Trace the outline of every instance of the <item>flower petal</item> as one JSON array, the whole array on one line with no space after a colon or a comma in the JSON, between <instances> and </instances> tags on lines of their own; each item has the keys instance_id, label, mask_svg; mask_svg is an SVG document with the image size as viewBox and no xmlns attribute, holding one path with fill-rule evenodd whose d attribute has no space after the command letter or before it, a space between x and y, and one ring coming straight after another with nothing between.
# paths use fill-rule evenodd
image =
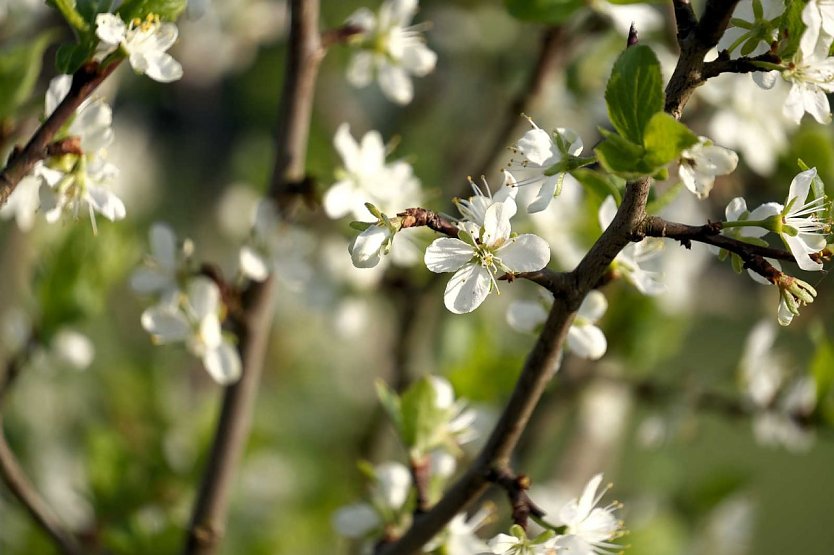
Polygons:
<instances>
[{"instance_id":1,"label":"flower petal","mask_svg":"<svg viewBox=\"0 0 834 555\"><path fill-rule=\"evenodd\" d=\"M436 273L451 272L457 271L471 260L475 254L472 246L456 238L438 238L425 250L424 261L429 270Z\"/></svg>"},{"instance_id":2,"label":"flower petal","mask_svg":"<svg viewBox=\"0 0 834 555\"><path fill-rule=\"evenodd\" d=\"M242 363L237 349L229 343L224 341L217 348L207 350L203 357L203 363L205 368L212 378L219 384L225 386L232 384L238 381L242 373Z\"/></svg>"},{"instance_id":3,"label":"flower petal","mask_svg":"<svg viewBox=\"0 0 834 555\"><path fill-rule=\"evenodd\" d=\"M491 276L487 269L475 264L467 264L455 273L447 285L444 295L444 304L452 313L461 314L471 312L480 306L489 293L491 285Z\"/></svg>"},{"instance_id":4,"label":"flower petal","mask_svg":"<svg viewBox=\"0 0 834 555\"><path fill-rule=\"evenodd\" d=\"M513 272L528 272L540 270L546 266L550 259L550 248L545 240L533 234L524 234L511 239L498 250L497 254L503 264Z\"/></svg>"}]
</instances>

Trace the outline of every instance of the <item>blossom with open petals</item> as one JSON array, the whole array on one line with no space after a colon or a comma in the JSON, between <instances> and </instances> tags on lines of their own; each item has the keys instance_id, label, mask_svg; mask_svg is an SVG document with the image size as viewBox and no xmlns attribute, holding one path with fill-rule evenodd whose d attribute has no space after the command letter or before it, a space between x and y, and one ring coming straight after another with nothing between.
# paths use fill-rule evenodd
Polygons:
<instances>
[{"instance_id":1,"label":"blossom with open petals","mask_svg":"<svg viewBox=\"0 0 834 555\"><path fill-rule=\"evenodd\" d=\"M738 163L738 155L732 150L716 145L706 137L700 137L699 142L681 153L679 172L680 179L686 187L700 199L706 198L713 187L716 176L729 174L734 171Z\"/></svg>"},{"instance_id":2,"label":"blossom with open petals","mask_svg":"<svg viewBox=\"0 0 834 555\"><path fill-rule=\"evenodd\" d=\"M822 269L822 263L810 257L826 247L826 236L830 229L830 222L819 216L828 210L826 197L819 197L808 200L812 184L817 177L816 167L796 174L791 183L785 207L781 212L782 224L779 235L791 251L800 268L810 271L817 271Z\"/></svg>"},{"instance_id":3,"label":"blossom with open petals","mask_svg":"<svg viewBox=\"0 0 834 555\"><path fill-rule=\"evenodd\" d=\"M435 67L437 55L426 46L417 28L409 25L417 10L418 4L417 0L388 0L381 5L377 15L367 8L361 8L348 18L347 23L362 29L358 37L357 46L361 49L353 57L348 68L347 80L356 87L366 87L373 79L375 73L384 96L396 103L403 105L410 103L413 98L414 93L411 75L422 77L431 72Z\"/></svg>"},{"instance_id":4,"label":"blossom with open petals","mask_svg":"<svg viewBox=\"0 0 834 555\"><path fill-rule=\"evenodd\" d=\"M801 17L806 26L800 41L800 49L804 52L809 53L817 51L820 48L828 48L834 39L834 1L830 0L809 0L802 11Z\"/></svg>"},{"instance_id":5,"label":"blossom with open petals","mask_svg":"<svg viewBox=\"0 0 834 555\"><path fill-rule=\"evenodd\" d=\"M157 16L151 14L143 21L136 19L127 24L117 15L110 13L101 13L96 16L96 34L100 41L96 58L101 59L120 48L125 52L133 69L139 74L144 74L157 82L170 82L180 79L183 75L182 67L167 51L177 40L178 30L175 24L170 22L161 22Z\"/></svg>"},{"instance_id":6,"label":"blossom with open petals","mask_svg":"<svg viewBox=\"0 0 834 555\"><path fill-rule=\"evenodd\" d=\"M337 532L349 538L367 538L381 532L383 526L395 526L402 525L406 510L406 504L412 483L411 474L405 466L396 462L388 462L377 465L373 470L373 481L371 485L369 502L355 503L338 509L333 516L332 523Z\"/></svg>"},{"instance_id":7,"label":"blossom with open petals","mask_svg":"<svg viewBox=\"0 0 834 555\"><path fill-rule=\"evenodd\" d=\"M790 83L791 87L783 108L783 112L786 117L798 124L805 113L812 115L817 122L824 124L831 123L831 112L827 94L834 92L834 57L827 57L828 49L825 47L809 53L798 50L785 69L780 71L776 70L765 73L758 72L754 74L754 81L764 88L771 88L780 72L784 79Z\"/></svg>"},{"instance_id":8,"label":"blossom with open petals","mask_svg":"<svg viewBox=\"0 0 834 555\"><path fill-rule=\"evenodd\" d=\"M567 169L559 166L571 157L578 157L583 148L583 142L575 131L564 128L555 129L552 135L537 126L529 117L528 120L533 128L525 134L512 149L521 158L511 160L508 168L517 181L519 186L539 186L538 193L527 209L529 213L539 212L547 208L552 198L559 194Z\"/></svg>"},{"instance_id":9,"label":"blossom with open petals","mask_svg":"<svg viewBox=\"0 0 834 555\"><path fill-rule=\"evenodd\" d=\"M471 312L479 306L494 287L497 291L497 278L502 273L530 272L542 269L549 262L550 252L547 243L539 237L531 234L512 236L507 205L503 203L495 203L487 209L477 238L465 232L460 233L466 240L455 238L438 238L427 248L424 259L429 270L436 273L455 272L445 290L444 299L446 307L452 312L458 314Z\"/></svg>"},{"instance_id":10,"label":"blossom with open petals","mask_svg":"<svg viewBox=\"0 0 834 555\"><path fill-rule=\"evenodd\" d=\"M142 326L149 332L156 344L184 342L191 353L202 359L204 367L215 381L222 385L232 384L240 378L242 366L239 354L236 348L222 332L220 317L221 308L220 293L216 284L207 278L201 276L191 279L186 288L187 294L173 301L169 299L145 310L141 317Z\"/></svg>"},{"instance_id":11,"label":"blossom with open petals","mask_svg":"<svg viewBox=\"0 0 834 555\"><path fill-rule=\"evenodd\" d=\"M593 555L607 553L609 549L618 547L610 541L621 535L622 531L622 523L614 516L614 511L619 508L621 504L615 502L603 507L596 507L608 488L604 488L598 494L598 490L603 478L602 474L597 474L589 481L580 497L572 500L562 507L557 516L558 523L566 527L564 535L555 537L555 544L574 555Z\"/></svg>"},{"instance_id":12,"label":"blossom with open petals","mask_svg":"<svg viewBox=\"0 0 834 555\"><path fill-rule=\"evenodd\" d=\"M178 247L176 236L170 226L161 222L155 222L149 231L150 255L145 257L142 266L133 273L130 279L131 287L137 292L143 294L157 294L163 299L170 299L179 292L179 277L184 268L185 262L193 250L193 246L189 239L185 241Z\"/></svg>"},{"instance_id":13,"label":"blossom with open petals","mask_svg":"<svg viewBox=\"0 0 834 555\"><path fill-rule=\"evenodd\" d=\"M368 214L366 203L371 203L382 212L394 214L405 208L418 205L421 199L420 181L414 175L411 165L404 161L385 162L386 148L379 132L373 130L366 133L359 143L354 139L346 122L337 129L334 139L334 144L342 159L343 165L336 173L338 180L325 194L323 200L323 208L330 218L340 218L350 214L357 219L367 218Z\"/></svg>"}]
</instances>

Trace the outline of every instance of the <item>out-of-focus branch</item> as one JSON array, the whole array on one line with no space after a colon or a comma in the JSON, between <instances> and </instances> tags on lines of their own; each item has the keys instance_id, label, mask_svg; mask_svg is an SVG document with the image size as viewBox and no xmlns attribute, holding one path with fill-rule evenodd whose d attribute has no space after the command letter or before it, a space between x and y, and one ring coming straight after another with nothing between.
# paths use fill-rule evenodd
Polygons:
<instances>
[{"instance_id":1,"label":"out-of-focus branch","mask_svg":"<svg viewBox=\"0 0 834 555\"><path fill-rule=\"evenodd\" d=\"M90 62L81 67L73 76L72 84L67 95L54 111L35 132L24 148L13 150L4 169L0 173L0 206L3 206L21 179L32 170L33 166L48 155L48 149L55 135L61 128L73 115L82 102L88 98L92 93L118 66L121 61L117 60L104 67L95 62Z\"/></svg>"},{"instance_id":2,"label":"out-of-focus branch","mask_svg":"<svg viewBox=\"0 0 834 555\"><path fill-rule=\"evenodd\" d=\"M60 552L69 555L80 555L84 552L74 534L67 529L61 520L52 510L28 478L7 441L4 433L2 413L3 403L12 385L30 356L33 345L34 333L18 354L10 359L6 366L0 387L0 478L9 490L25 509L34 521L52 540Z\"/></svg>"},{"instance_id":3,"label":"out-of-focus branch","mask_svg":"<svg viewBox=\"0 0 834 555\"><path fill-rule=\"evenodd\" d=\"M243 294L242 313L236 317L243 370L241 380L225 391L222 409L212 447L193 512L184 553L206 555L216 553L223 537L233 479L247 439L270 332L275 293L275 281L271 278L262 283L255 283ZM289 189L293 184L303 181L305 173L307 142L316 80L321 59L324 54L319 33L319 2L315 0L293 0L290 5L291 15L288 57L278 113L276 132L276 158L270 185L270 195L285 212L294 198Z\"/></svg>"},{"instance_id":4,"label":"out-of-focus branch","mask_svg":"<svg viewBox=\"0 0 834 555\"><path fill-rule=\"evenodd\" d=\"M673 0L674 11L677 31L676 35L678 43L682 46L682 42L696 27L698 23L697 18L691 5L689 0Z\"/></svg>"}]
</instances>

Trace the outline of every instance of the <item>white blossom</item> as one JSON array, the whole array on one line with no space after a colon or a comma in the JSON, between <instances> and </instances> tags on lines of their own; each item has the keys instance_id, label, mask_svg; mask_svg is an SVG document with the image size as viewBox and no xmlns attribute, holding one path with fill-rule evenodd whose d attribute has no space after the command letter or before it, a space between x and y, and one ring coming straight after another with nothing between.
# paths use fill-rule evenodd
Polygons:
<instances>
[{"instance_id":1,"label":"white blossom","mask_svg":"<svg viewBox=\"0 0 834 555\"><path fill-rule=\"evenodd\" d=\"M557 548L553 535L545 535L534 538L528 538L525 532L519 526L514 525L512 529L512 535L500 533L488 542L490 553L498 555L555 555Z\"/></svg>"},{"instance_id":2,"label":"white blossom","mask_svg":"<svg viewBox=\"0 0 834 555\"><path fill-rule=\"evenodd\" d=\"M781 209L781 205L777 203L764 203L751 212L747 209L746 200L742 197L736 197L729 202L725 209L725 222L735 222L739 221L762 222L773 215L778 214ZM761 225L751 225L736 227L725 226L721 231L725 235L743 241L759 244L766 246L766 241L758 239L767 233L767 229ZM770 281L751 269L747 269L747 274L755 281L764 285L771 285ZM781 270L781 264L778 260L766 258L767 262L774 266L777 270ZM720 254L723 250L713 247L713 251ZM740 258L738 264L741 264Z\"/></svg>"},{"instance_id":3,"label":"white blossom","mask_svg":"<svg viewBox=\"0 0 834 555\"><path fill-rule=\"evenodd\" d=\"M834 39L834 1L830 0L809 0L802 11L801 18L806 27L800 41L800 49L807 54L815 52L820 48L828 48Z\"/></svg>"},{"instance_id":4,"label":"white blossom","mask_svg":"<svg viewBox=\"0 0 834 555\"><path fill-rule=\"evenodd\" d=\"M519 186L539 186L538 193L526 209L531 213L539 212L547 208L552 198L560 193L561 187L567 171L559 166L568 158L580 156L584 143L575 131L563 128L557 128L552 135L537 126L529 117L528 120L533 128L525 134L516 144L513 149L515 153L520 155L520 159L510 160L509 169Z\"/></svg>"},{"instance_id":5,"label":"white blossom","mask_svg":"<svg viewBox=\"0 0 834 555\"><path fill-rule=\"evenodd\" d=\"M581 496L570 501L560 509L557 515L557 523L566 527L564 535L558 536L555 540L556 546L566 550L573 555L592 555L609 553L609 549L618 548L610 541L622 535L622 523L614 516L614 511L621 507L616 501L604 507L596 507L608 488L604 488L598 493L603 478L602 474L596 474L588 483L584 489Z\"/></svg>"},{"instance_id":6,"label":"white blossom","mask_svg":"<svg viewBox=\"0 0 834 555\"><path fill-rule=\"evenodd\" d=\"M616 257L612 265L615 271L620 272L626 280L633 284L642 294L652 296L664 293L666 289L664 283L660 281L658 272L648 269L648 265L660 254L663 244L661 239L649 237L644 239L638 243L629 243ZM606 229L613 220L617 210L616 202L612 196L608 196L600 207L598 215L601 228Z\"/></svg>"},{"instance_id":7,"label":"white blossom","mask_svg":"<svg viewBox=\"0 0 834 555\"><path fill-rule=\"evenodd\" d=\"M144 329L149 332L157 344L184 342L191 353L202 359L204 367L215 381L222 385L228 385L237 381L241 375L242 364L237 350L228 337L223 336L220 318L221 307L220 292L216 284L208 278L199 276L190 280L186 288L187 295L181 295L174 304L168 299L144 311L141 320Z\"/></svg>"},{"instance_id":8,"label":"white blossom","mask_svg":"<svg viewBox=\"0 0 834 555\"><path fill-rule=\"evenodd\" d=\"M353 538L366 538L381 531L382 527L390 525L395 526L402 524L401 519L404 515L406 502L412 485L412 479L409 470L402 464L395 462L386 462L376 466L373 471L373 482L370 488L370 497L369 502L357 503L342 507L335 512L332 519L333 527L342 535Z\"/></svg>"},{"instance_id":9,"label":"white blossom","mask_svg":"<svg viewBox=\"0 0 834 555\"><path fill-rule=\"evenodd\" d=\"M87 99L78 109L67 130L67 137L79 137L82 154L67 154L48 158L36 173L46 186L40 186L40 209L44 211L46 220L52 224L67 213L76 218L85 211L89 214L94 233L97 229L95 218L96 211L111 221L122 220L127 214L122 200L105 186L118 175L118 169L106 160L106 149L113 141L111 107L100 99ZM67 74L52 79L46 96L45 110L47 118L68 94L72 78Z\"/></svg>"},{"instance_id":10,"label":"white blossom","mask_svg":"<svg viewBox=\"0 0 834 555\"><path fill-rule=\"evenodd\" d=\"M798 50L786 68L781 71L782 77L792 85L784 104L783 112L786 117L797 124L799 124L805 112L811 114L817 122L824 124L831 123L831 113L827 93L834 93L834 57L827 57L828 48L809 53ZM756 83L765 88L771 88L780 72L775 70L767 73L758 72L753 75Z\"/></svg>"},{"instance_id":11,"label":"white blossom","mask_svg":"<svg viewBox=\"0 0 834 555\"><path fill-rule=\"evenodd\" d=\"M785 207L781 211L782 224L779 234L794 256L800 268L809 271L818 271L823 269L822 263L810 257L826 247L826 236L829 231L830 223L819 216L827 211L827 200L824 196L808 200L812 183L818 178L816 168L812 168L796 175L791 183Z\"/></svg>"},{"instance_id":12,"label":"white blossom","mask_svg":"<svg viewBox=\"0 0 834 555\"><path fill-rule=\"evenodd\" d=\"M167 51L177 40L178 30L175 24L170 22L161 22L157 16L150 14L144 21L134 20L127 24L117 15L109 13L101 13L96 16L96 34L101 41L97 50L97 58L101 59L120 48L125 52L134 71L146 75L157 82L170 82L180 79L183 73L182 67Z\"/></svg>"},{"instance_id":13,"label":"white blossom","mask_svg":"<svg viewBox=\"0 0 834 555\"><path fill-rule=\"evenodd\" d=\"M449 555L472 555L485 552L489 548L485 542L474 533L488 522L492 512L487 508L483 508L468 518L464 513L457 514L449 523L441 534L424 547L424 552L432 553L442 546L442 553Z\"/></svg>"},{"instance_id":14,"label":"white blossom","mask_svg":"<svg viewBox=\"0 0 834 555\"><path fill-rule=\"evenodd\" d=\"M132 273L130 280L131 287L140 294L157 294L162 298L170 298L178 292L179 288L178 280L180 272L185 269L184 264L190 254L193 247L188 239L178 248L176 236L170 226L161 222L156 222L150 227L149 234L150 254L144 258L143 265Z\"/></svg>"},{"instance_id":15,"label":"white blossom","mask_svg":"<svg viewBox=\"0 0 834 555\"><path fill-rule=\"evenodd\" d=\"M40 205L40 190L42 179L38 176L42 162L37 162L33 172L23 177L7 200L6 204L0 207L0 218L7 219L14 218L19 229L23 231L28 231L33 227L37 211Z\"/></svg>"},{"instance_id":16,"label":"white blossom","mask_svg":"<svg viewBox=\"0 0 834 555\"><path fill-rule=\"evenodd\" d=\"M607 350L607 341L603 332L595 323L603 316L607 308L607 301L601 292L592 290L584 299L569 329L566 341L568 350L578 357L593 360L601 358ZM539 329L545 322L551 302L546 298L541 302L525 300L512 302L508 308L506 317L509 325L518 331L531 333Z\"/></svg>"},{"instance_id":17,"label":"white blossom","mask_svg":"<svg viewBox=\"0 0 834 555\"><path fill-rule=\"evenodd\" d=\"M349 214L359 220L367 218L368 212L366 202L375 205L380 211L393 214L405 208L418 205L421 199L420 182L414 175L410 164L402 160L386 163L386 149L381 136L377 131L370 131L363 136L361 143L357 143L351 135L349 125L344 122L338 129L334 138L334 144L343 161L343 168L337 171L338 181L324 194L323 207L328 216L332 218L340 218Z\"/></svg>"},{"instance_id":18,"label":"white blossom","mask_svg":"<svg viewBox=\"0 0 834 555\"><path fill-rule=\"evenodd\" d=\"M679 176L685 187L700 199L706 198L713 187L716 176L729 174L735 170L738 163L738 156L734 151L714 144L711 140L702 136L697 144L685 150L681 154L679 170Z\"/></svg>"},{"instance_id":19,"label":"white blossom","mask_svg":"<svg viewBox=\"0 0 834 555\"><path fill-rule=\"evenodd\" d=\"M544 240L532 234L512 236L507 204L497 202L488 208L477 238L471 236L467 233L462 233L466 241L456 238L438 238L427 248L424 259L429 270L437 273L455 272L445 290L444 299L446 307L452 312L458 314L471 312L479 306L493 288L497 289L497 278L500 273L511 273L537 271L543 268L549 260L550 254L549 248Z\"/></svg>"},{"instance_id":20,"label":"white blossom","mask_svg":"<svg viewBox=\"0 0 834 555\"><path fill-rule=\"evenodd\" d=\"M365 87L372 81L375 73L383 94L390 100L401 105L410 104L414 93L410 75L421 77L431 72L435 67L437 55L425 45L417 27L409 25L418 7L418 0L386 0L381 6L377 15L366 8L361 8L348 18L347 23L356 26L362 30L357 45L360 49L351 59L347 73L347 79L354 87Z\"/></svg>"}]
</instances>

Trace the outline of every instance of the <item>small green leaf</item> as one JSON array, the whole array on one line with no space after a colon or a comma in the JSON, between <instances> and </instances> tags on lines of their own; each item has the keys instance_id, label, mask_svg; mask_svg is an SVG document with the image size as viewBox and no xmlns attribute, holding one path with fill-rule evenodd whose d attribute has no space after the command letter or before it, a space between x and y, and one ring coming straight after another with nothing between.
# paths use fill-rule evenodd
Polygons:
<instances>
[{"instance_id":1,"label":"small green leaf","mask_svg":"<svg viewBox=\"0 0 834 555\"><path fill-rule=\"evenodd\" d=\"M658 112L651 117L644 131L644 140L643 144L646 150L645 159L651 164L657 166L663 166L679 158L682 151L692 146L698 142L697 136L684 125L670 115L663 112Z\"/></svg>"},{"instance_id":2,"label":"small green leaf","mask_svg":"<svg viewBox=\"0 0 834 555\"><path fill-rule=\"evenodd\" d=\"M805 30L806 26L802 20L802 12L807 2L803 0L787 0L785 10L783 14L779 25L780 29L780 40L778 44L779 47L777 53L783 59L791 58L799 48L801 37Z\"/></svg>"},{"instance_id":3,"label":"small green leaf","mask_svg":"<svg viewBox=\"0 0 834 555\"><path fill-rule=\"evenodd\" d=\"M586 5L586 0L505 0L505 4L510 14L519 20L551 24L560 24L570 18L573 14Z\"/></svg>"},{"instance_id":4,"label":"small green leaf","mask_svg":"<svg viewBox=\"0 0 834 555\"><path fill-rule=\"evenodd\" d=\"M648 46L636 45L624 50L615 63L605 91L605 97L608 109L609 118L616 130L624 137L633 143L642 144L644 131L652 116L663 109L664 95L660 64L655 54Z\"/></svg>"},{"instance_id":5,"label":"small green leaf","mask_svg":"<svg viewBox=\"0 0 834 555\"><path fill-rule=\"evenodd\" d=\"M596 155L604 168L608 171L626 179L633 179L654 173L655 168L647 166L643 158L645 151L643 147L613 133L607 133L607 137L595 150Z\"/></svg>"},{"instance_id":6,"label":"small green leaf","mask_svg":"<svg viewBox=\"0 0 834 555\"><path fill-rule=\"evenodd\" d=\"M579 181L584 188L602 200L610 196L614 197L618 205L622 199L621 187L615 182L616 178L614 176L603 174L599 172L583 168L571 172L572 176Z\"/></svg>"},{"instance_id":7,"label":"small green leaf","mask_svg":"<svg viewBox=\"0 0 834 555\"><path fill-rule=\"evenodd\" d=\"M78 43L65 43L60 46L56 53L56 67L60 73L67 74L73 74L92 56L93 50L89 45Z\"/></svg>"},{"instance_id":8,"label":"small green leaf","mask_svg":"<svg viewBox=\"0 0 834 555\"><path fill-rule=\"evenodd\" d=\"M49 45L54 37L54 31L45 31L30 41L3 49L0 53L0 119L6 118L14 113L31 95L41 69L43 55L45 50Z\"/></svg>"},{"instance_id":9,"label":"small green leaf","mask_svg":"<svg viewBox=\"0 0 834 555\"><path fill-rule=\"evenodd\" d=\"M375 384L377 395L382 406L388 415L398 432L401 433L402 423L402 419L400 403L400 399L395 392L391 389L381 380L377 380Z\"/></svg>"},{"instance_id":10,"label":"small green leaf","mask_svg":"<svg viewBox=\"0 0 834 555\"><path fill-rule=\"evenodd\" d=\"M402 421L402 441L409 450L412 456L417 457L424 455L433 447L435 433L444 416L444 412L439 410L436 404L436 391L429 378L424 377L413 384L400 398L400 410Z\"/></svg>"}]
</instances>

